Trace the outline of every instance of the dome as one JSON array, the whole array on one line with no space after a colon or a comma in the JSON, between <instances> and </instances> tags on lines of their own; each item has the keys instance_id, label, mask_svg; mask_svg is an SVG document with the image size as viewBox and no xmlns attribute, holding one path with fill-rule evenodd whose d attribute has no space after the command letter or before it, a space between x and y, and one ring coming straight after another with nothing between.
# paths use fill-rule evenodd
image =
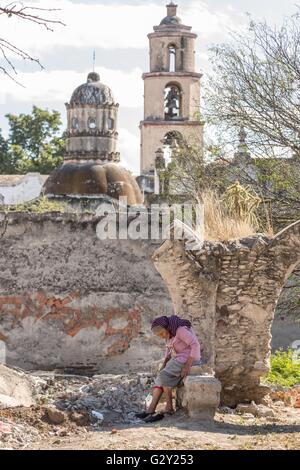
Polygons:
<instances>
[{"instance_id":1,"label":"dome","mask_svg":"<svg viewBox=\"0 0 300 470\"><path fill-rule=\"evenodd\" d=\"M160 25L179 25L183 22L181 20L177 15L177 9L178 5L175 4L171 1L167 6L167 16L161 21Z\"/></svg>"},{"instance_id":2,"label":"dome","mask_svg":"<svg viewBox=\"0 0 300 470\"><path fill-rule=\"evenodd\" d=\"M182 22L180 18L176 16L167 16L161 21L160 25L180 25Z\"/></svg>"},{"instance_id":3,"label":"dome","mask_svg":"<svg viewBox=\"0 0 300 470\"><path fill-rule=\"evenodd\" d=\"M127 196L128 205L141 205L143 202L142 194L134 176L128 171L122 167L114 163L100 164L94 162L90 163L69 163L65 164L53 171L44 186L44 193L48 196L68 196L73 195L80 196L96 196L105 195L117 199L122 196Z\"/></svg>"},{"instance_id":4,"label":"dome","mask_svg":"<svg viewBox=\"0 0 300 470\"><path fill-rule=\"evenodd\" d=\"M111 89L107 86L100 82L100 75L92 71L87 78L87 83L80 86L74 91L70 101L70 105L95 105L114 104L114 98Z\"/></svg>"}]
</instances>

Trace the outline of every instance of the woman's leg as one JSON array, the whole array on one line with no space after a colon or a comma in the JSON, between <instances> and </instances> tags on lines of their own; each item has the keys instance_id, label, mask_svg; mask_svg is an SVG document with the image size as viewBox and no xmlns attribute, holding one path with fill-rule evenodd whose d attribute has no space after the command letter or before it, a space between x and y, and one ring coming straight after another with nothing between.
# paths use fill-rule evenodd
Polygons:
<instances>
[{"instance_id":1,"label":"woman's leg","mask_svg":"<svg viewBox=\"0 0 300 470\"><path fill-rule=\"evenodd\" d=\"M163 388L166 398L166 407L165 411L171 413L175 412L174 411L173 404L173 396L172 391L173 389L169 387L164 387L164 390Z\"/></svg>"},{"instance_id":2,"label":"woman's leg","mask_svg":"<svg viewBox=\"0 0 300 470\"><path fill-rule=\"evenodd\" d=\"M163 393L163 388L159 387L154 387L152 397L152 401L147 410L148 413L155 413L156 409L156 408Z\"/></svg>"}]
</instances>

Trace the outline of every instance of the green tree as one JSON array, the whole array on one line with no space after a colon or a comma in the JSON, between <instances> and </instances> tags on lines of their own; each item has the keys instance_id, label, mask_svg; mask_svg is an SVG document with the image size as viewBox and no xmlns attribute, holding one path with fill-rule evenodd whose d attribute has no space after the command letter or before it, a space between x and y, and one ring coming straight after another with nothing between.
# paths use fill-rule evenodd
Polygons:
<instances>
[{"instance_id":1,"label":"green tree","mask_svg":"<svg viewBox=\"0 0 300 470\"><path fill-rule=\"evenodd\" d=\"M0 166L1 173L25 174L29 172L37 172L45 174L49 173L63 162L63 156L65 149L65 142L61 135L61 117L59 112L44 110L34 106L32 110L31 114L26 114L14 115L10 114L6 115L9 123L9 136L7 140L4 139L0 140L0 145L1 161L7 162Z\"/></svg>"},{"instance_id":2,"label":"green tree","mask_svg":"<svg viewBox=\"0 0 300 470\"><path fill-rule=\"evenodd\" d=\"M7 140L3 137L1 128L0 131L0 173L3 174L11 173L12 167L11 169L11 164L9 156L9 146Z\"/></svg>"}]
</instances>

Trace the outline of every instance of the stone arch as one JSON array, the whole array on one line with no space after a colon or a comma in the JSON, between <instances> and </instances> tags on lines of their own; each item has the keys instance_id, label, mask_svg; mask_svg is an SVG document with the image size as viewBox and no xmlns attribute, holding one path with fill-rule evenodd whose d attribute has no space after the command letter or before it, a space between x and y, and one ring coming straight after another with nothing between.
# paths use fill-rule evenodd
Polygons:
<instances>
[{"instance_id":1,"label":"stone arch","mask_svg":"<svg viewBox=\"0 0 300 470\"><path fill-rule=\"evenodd\" d=\"M269 370L271 327L278 298L287 278L300 261L300 220L285 229L273 238L259 235L226 243L217 243L207 242L202 246L197 245L197 241L191 234L187 238L189 245L184 241L167 241L154 256L154 263L167 285L175 307L178 311L183 313L192 320L199 335L202 339L208 360L222 384L222 402L232 406L242 401L255 400L259 402L266 392L266 387L260 386L260 379ZM190 248L191 243L195 245L194 249Z\"/></svg>"}]
</instances>

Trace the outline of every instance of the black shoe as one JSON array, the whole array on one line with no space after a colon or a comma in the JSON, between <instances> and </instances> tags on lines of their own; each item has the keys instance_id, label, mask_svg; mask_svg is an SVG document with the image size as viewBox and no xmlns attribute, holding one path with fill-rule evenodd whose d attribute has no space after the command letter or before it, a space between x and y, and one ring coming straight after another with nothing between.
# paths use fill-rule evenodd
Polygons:
<instances>
[{"instance_id":1,"label":"black shoe","mask_svg":"<svg viewBox=\"0 0 300 470\"><path fill-rule=\"evenodd\" d=\"M164 418L164 414L160 413L156 414L153 414L144 419L144 422L147 423L151 423L162 420Z\"/></svg>"},{"instance_id":2,"label":"black shoe","mask_svg":"<svg viewBox=\"0 0 300 470\"><path fill-rule=\"evenodd\" d=\"M143 413L137 413L136 412L135 417L139 419L144 419L148 417L153 415L153 413L141 412Z\"/></svg>"}]
</instances>

